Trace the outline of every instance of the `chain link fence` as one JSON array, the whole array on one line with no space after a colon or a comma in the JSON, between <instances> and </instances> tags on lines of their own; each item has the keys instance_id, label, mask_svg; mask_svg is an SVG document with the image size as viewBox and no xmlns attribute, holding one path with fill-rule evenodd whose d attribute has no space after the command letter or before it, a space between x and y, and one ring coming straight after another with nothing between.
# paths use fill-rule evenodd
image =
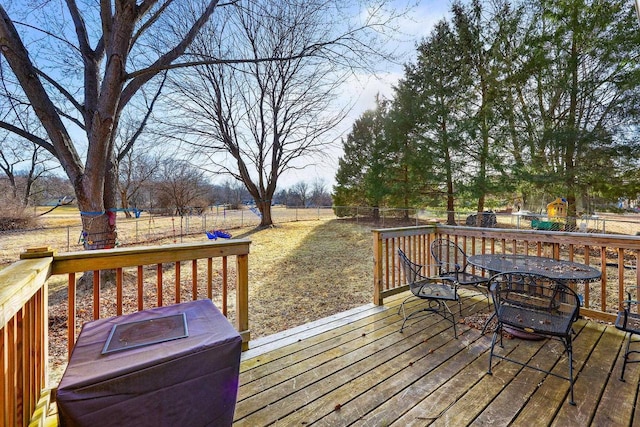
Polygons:
<instances>
[{"instance_id":1,"label":"chain link fence","mask_svg":"<svg viewBox=\"0 0 640 427\"><path fill-rule=\"evenodd\" d=\"M259 211L249 208L233 210L215 206L200 214L181 216L164 216L145 211L137 218L127 218L120 214L117 220L119 245L149 244L163 242L181 243L184 237L201 234L206 240L206 231L224 230L234 234L234 230L257 227L260 223ZM452 216L456 224L462 226L477 226L595 233L610 233L632 235L640 235L640 214L623 215L604 214L575 218L551 218L526 212L483 212L479 222L476 212L454 212ZM357 207L315 207L311 208L272 206L272 217L275 224L296 221L347 219L378 228L418 225L436 221L447 223L449 215L446 210ZM83 250L82 229L79 213L58 214L54 213L43 216L42 227L26 230L0 231L0 265L15 261L26 248L48 246L61 252ZM55 226L57 222L65 226Z\"/></svg>"},{"instance_id":2,"label":"chain link fence","mask_svg":"<svg viewBox=\"0 0 640 427\"><path fill-rule=\"evenodd\" d=\"M536 214L524 211L520 212L502 211L489 211L479 214L473 211L464 212L456 211L449 214L447 210L419 209L377 208L367 207L334 207L335 214L339 217L365 221L375 220L382 228L400 223L420 225L430 221L437 221L445 223L452 217L455 225L539 230L612 234L640 235L640 214L619 215L613 214L586 215L579 217L559 218L549 217L543 214Z\"/></svg>"}]
</instances>

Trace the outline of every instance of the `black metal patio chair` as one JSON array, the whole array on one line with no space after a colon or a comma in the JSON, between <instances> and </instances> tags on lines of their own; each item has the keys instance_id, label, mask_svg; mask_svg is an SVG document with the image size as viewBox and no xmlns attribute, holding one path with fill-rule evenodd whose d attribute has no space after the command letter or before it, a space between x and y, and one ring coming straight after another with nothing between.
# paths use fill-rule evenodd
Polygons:
<instances>
[{"instance_id":1,"label":"black metal patio chair","mask_svg":"<svg viewBox=\"0 0 640 427\"><path fill-rule=\"evenodd\" d=\"M421 272L425 266L417 264L410 260L402 250L398 248L398 256L404 273L405 279L413 295L404 300L399 308L399 313L402 311L403 321L400 332L403 332L406 322L411 318L424 314L436 313L452 323L455 338L457 338L456 322L454 316L446 302L453 301L460 303L457 291L457 287L456 283L448 283L437 277L422 276ZM408 314L406 312L406 303L415 297L426 301L428 306L419 305L415 310Z\"/></svg>"},{"instance_id":2,"label":"black metal patio chair","mask_svg":"<svg viewBox=\"0 0 640 427\"><path fill-rule=\"evenodd\" d=\"M635 344L640 343L640 339L634 339L633 335L640 335L640 315L638 311L640 304L637 298L633 298L630 289L627 289L627 298L624 302L624 309L618 312L615 324L616 328L628 334L626 347L625 348L623 364L619 380L624 381L624 375L627 363L636 363L640 362L640 357L637 356L631 357L631 355L640 354L640 351Z\"/></svg>"},{"instance_id":3,"label":"black metal patio chair","mask_svg":"<svg viewBox=\"0 0 640 427\"><path fill-rule=\"evenodd\" d=\"M431 243L431 253L435 261L438 268L438 275L442 280L454 282L460 287L472 290L486 298L488 306L490 306L488 283L490 278L480 276L467 271L468 266L466 253L454 242L448 239L442 238L438 238Z\"/></svg>"},{"instance_id":4,"label":"black metal patio chair","mask_svg":"<svg viewBox=\"0 0 640 427\"><path fill-rule=\"evenodd\" d=\"M488 373L492 375L492 359L495 357L513 362L570 381L570 404L575 406L573 389L574 379L573 375L572 324L578 319L580 303L579 298L575 291L558 280L536 274L517 272L505 272L493 276L490 280L489 284L492 294L497 322L492 339L489 361ZM513 334L533 334L537 338L554 338L560 340L564 345L568 358L568 373L567 377L529 365L525 362L494 353L495 344L500 337L500 347L503 347L502 333L505 328Z\"/></svg>"}]
</instances>

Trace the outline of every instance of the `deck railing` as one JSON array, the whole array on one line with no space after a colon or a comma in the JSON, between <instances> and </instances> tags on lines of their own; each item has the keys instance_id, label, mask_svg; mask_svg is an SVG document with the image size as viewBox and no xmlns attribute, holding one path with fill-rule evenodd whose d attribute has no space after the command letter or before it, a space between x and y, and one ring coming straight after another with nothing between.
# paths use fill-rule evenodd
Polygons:
<instances>
[{"instance_id":1,"label":"deck railing","mask_svg":"<svg viewBox=\"0 0 640 427\"><path fill-rule=\"evenodd\" d=\"M425 274L435 274L430 249L431 242L440 237L445 237L458 243L468 255L491 253L507 253L544 256L562 260L574 261L593 266L601 271L601 277L598 282L576 285L584 303L580 314L597 319L612 321L626 297L626 289L630 287L640 288L640 270L636 268L640 254L640 236L611 235L564 232L550 232L488 228L450 226L435 224L426 226L374 230L374 303L381 305L385 297L408 289L398 263L396 252L398 248L403 249L410 258L421 264L429 266ZM480 271L474 271L478 274L485 274Z\"/></svg>"},{"instance_id":2,"label":"deck railing","mask_svg":"<svg viewBox=\"0 0 640 427\"><path fill-rule=\"evenodd\" d=\"M229 241L75 252L58 255L45 249L28 251L21 255L21 260L0 271L0 425L27 426L34 413L42 391L48 387L48 347L49 331L48 298L50 277L58 275L66 275L68 303L67 316L67 344L70 355L82 320L86 310L78 308L78 294L77 283L81 273L89 272L91 285L85 293L92 302L88 320L118 315L188 299L211 298L220 301L222 311L226 316L231 277L235 276L235 306L234 323L243 339L243 349L247 349L250 335L248 321L248 268L249 240L234 239ZM104 277L114 278L115 298L104 298ZM136 296L133 306L123 297L133 289ZM229 256L236 256L235 270L227 264ZM182 264L191 266L183 271Z\"/></svg>"}]
</instances>

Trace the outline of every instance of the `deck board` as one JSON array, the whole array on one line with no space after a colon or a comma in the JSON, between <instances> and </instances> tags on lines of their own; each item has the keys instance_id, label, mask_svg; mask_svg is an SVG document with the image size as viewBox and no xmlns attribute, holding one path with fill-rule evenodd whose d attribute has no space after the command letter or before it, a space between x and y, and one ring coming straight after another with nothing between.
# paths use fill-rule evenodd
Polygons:
<instances>
[{"instance_id":1,"label":"deck board","mask_svg":"<svg viewBox=\"0 0 640 427\"><path fill-rule=\"evenodd\" d=\"M243 356L234 425L324 426L501 425L638 425L634 410L638 395L640 363L627 366L626 383L618 380L622 359L623 335L612 326L581 319L575 326L574 347L575 407L568 404L569 382L509 361L494 359L492 376L487 374L491 332L485 335L461 322L456 324L459 336L454 340L452 324L433 314L410 321L403 334L398 332L403 319L396 312L406 293L385 300L385 307L365 306L261 340ZM568 372L567 358L562 343L555 340L527 341L516 339L504 339L504 348L496 347L497 351L534 366L566 376ZM484 298L465 298L462 316L455 311L456 319L488 309Z\"/></svg>"},{"instance_id":2,"label":"deck board","mask_svg":"<svg viewBox=\"0 0 640 427\"><path fill-rule=\"evenodd\" d=\"M620 345L612 346L610 350L611 355L615 358L615 364L609 376L601 398L599 403L595 409L595 413L592 422L593 425L623 425L628 424L628 420L634 418L634 408L638 407L636 401L637 397L638 385L640 377L640 364L631 364L627 366L625 377L626 381L622 382L618 380L623 360L622 341ZM607 334L621 341L626 338L622 332L610 327ZM631 424L636 426L640 424L640 418Z\"/></svg>"}]
</instances>

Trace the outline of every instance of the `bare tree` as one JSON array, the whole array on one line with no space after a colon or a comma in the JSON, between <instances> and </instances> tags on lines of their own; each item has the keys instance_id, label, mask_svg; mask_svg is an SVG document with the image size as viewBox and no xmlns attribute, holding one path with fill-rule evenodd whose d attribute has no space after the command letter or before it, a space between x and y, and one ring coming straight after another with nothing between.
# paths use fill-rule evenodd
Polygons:
<instances>
[{"instance_id":1,"label":"bare tree","mask_svg":"<svg viewBox=\"0 0 640 427\"><path fill-rule=\"evenodd\" d=\"M272 226L271 207L279 177L286 171L309 163L338 136L331 133L346 115L346 107L334 107L343 83L356 67L365 65L366 61L383 54L372 35L374 28L387 25L371 17L355 26L340 27L336 22L348 22L349 7L333 1L288 1L245 2L242 7L225 10L204 28L191 48L204 57L226 57L230 51L239 52L252 61L232 67L217 63L198 67L196 77L182 76L174 80L177 107L186 112L180 133L197 148L199 155L206 159L207 167L215 172L228 174L245 185L261 214L261 226ZM308 55L297 54L307 49ZM264 57L278 60L263 61Z\"/></svg>"},{"instance_id":2,"label":"bare tree","mask_svg":"<svg viewBox=\"0 0 640 427\"><path fill-rule=\"evenodd\" d=\"M220 193L218 199L224 203L229 204L233 209L237 209L241 206L245 200L250 200L251 196L247 192L245 186L240 182L233 180L226 180L222 186L217 188Z\"/></svg>"},{"instance_id":3,"label":"bare tree","mask_svg":"<svg viewBox=\"0 0 640 427\"><path fill-rule=\"evenodd\" d=\"M291 187L291 191L295 196L298 200L298 205L303 207L307 206L309 195L309 184L304 181L299 181Z\"/></svg>"},{"instance_id":4,"label":"bare tree","mask_svg":"<svg viewBox=\"0 0 640 427\"><path fill-rule=\"evenodd\" d=\"M134 208L138 209L136 201L140 192L144 187L146 183L153 179L159 169L160 163L159 158L153 155L149 155L140 150L133 150L128 152L119 163L118 186L118 191L120 195L120 199L121 207L127 217L131 217L132 203Z\"/></svg>"},{"instance_id":5,"label":"bare tree","mask_svg":"<svg viewBox=\"0 0 640 427\"><path fill-rule=\"evenodd\" d=\"M10 184L12 195L15 199L20 201L23 206L27 206L31 199L36 181L44 176L55 168L51 163L52 157L41 147L30 144L26 141L13 140L9 138L5 138L0 146L0 169L7 178Z\"/></svg>"},{"instance_id":6,"label":"bare tree","mask_svg":"<svg viewBox=\"0 0 640 427\"><path fill-rule=\"evenodd\" d=\"M331 206L332 202L331 197L327 190L326 184L324 180L320 178L316 178L311 185L310 195L311 203L316 206Z\"/></svg>"},{"instance_id":7,"label":"bare tree","mask_svg":"<svg viewBox=\"0 0 640 427\"><path fill-rule=\"evenodd\" d=\"M116 144L116 154L118 173L117 187L120 198L121 207L127 218L131 217L130 202L136 199L138 194L147 181L151 179L159 168L161 155L159 151L153 149L163 138L154 138L153 142L143 138L145 130L149 133L147 128L155 105L162 92L166 79L166 73L164 73L163 78L151 100L147 100L144 89L141 91L144 101L138 110L131 114L122 114L121 125L117 131Z\"/></svg>"},{"instance_id":8,"label":"bare tree","mask_svg":"<svg viewBox=\"0 0 640 427\"><path fill-rule=\"evenodd\" d=\"M29 25L11 18L4 7L0 5L0 49L17 80L14 84L21 88L47 133L47 141L12 122L0 121L0 126L17 134L46 149L59 160L73 185L82 215L83 227L88 236L86 248L105 248L114 246L116 237L115 211L117 198L116 189L117 171L114 144L114 137L122 111L144 85L164 69L184 65L174 63L185 51L199 30L217 8L218 1L207 2L205 7L193 13L196 18L184 29L173 25L170 40L157 30L170 24L169 20L181 3L170 0L120 0L78 4L75 0L66 0L67 15L63 16L55 9L59 2L47 2L11 11L17 16L29 17ZM79 128L86 136L86 141L80 141L72 136ZM84 162L81 156L82 150L86 152ZM195 1L187 6L197 7Z\"/></svg>"},{"instance_id":9,"label":"bare tree","mask_svg":"<svg viewBox=\"0 0 640 427\"><path fill-rule=\"evenodd\" d=\"M208 204L208 199L207 195L210 188L204 177L204 173L191 165L189 162L177 159L169 159L162 162L160 173L160 180L156 186L160 203L162 207L171 209L172 213L182 216L190 213L195 209L200 213L203 208Z\"/></svg>"}]
</instances>

